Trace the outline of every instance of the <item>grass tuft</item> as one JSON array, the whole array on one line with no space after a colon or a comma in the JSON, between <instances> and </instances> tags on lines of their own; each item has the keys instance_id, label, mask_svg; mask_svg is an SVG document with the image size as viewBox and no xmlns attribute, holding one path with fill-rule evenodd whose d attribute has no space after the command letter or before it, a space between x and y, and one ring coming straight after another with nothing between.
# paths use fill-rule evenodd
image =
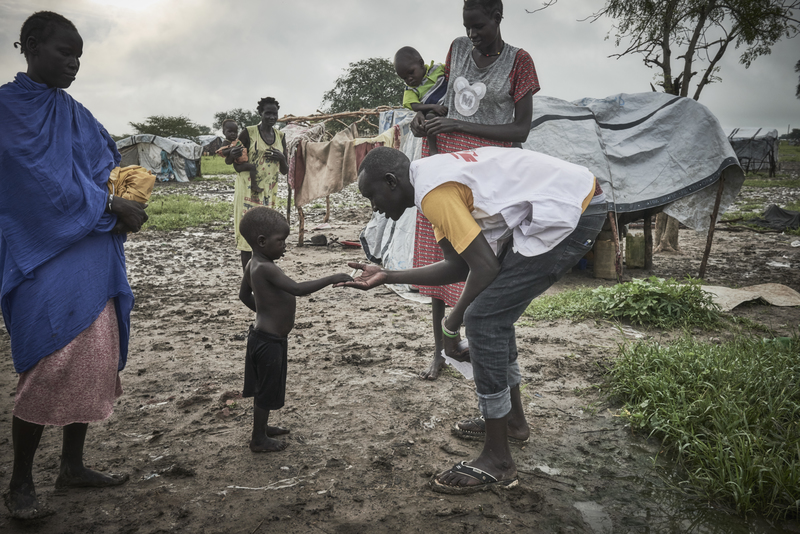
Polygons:
<instances>
[{"instance_id":1,"label":"grass tuft","mask_svg":"<svg viewBox=\"0 0 800 534\"><path fill-rule=\"evenodd\" d=\"M143 225L143 229L169 231L202 226L217 222L227 222L232 216L232 203L220 201L205 201L195 196L170 194L171 195L154 195L149 201L147 211L149 220Z\"/></svg>"},{"instance_id":2,"label":"grass tuft","mask_svg":"<svg viewBox=\"0 0 800 534\"><path fill-rule=\"evenodd\" d=\"M727 503L742 514L759 513L771 518L798 517L800 510L800 351L800 339L796 333L793 337L764 340L758 337L738 336L728 343L717 345L700 343L687 336L667 346L654 342L639 342L623 346L611 372L611 394L625 403L622 413L632 427L662 438L667 449L675 452L684 471L686 488L709 499Z\"/></svg>"}]
</instances>

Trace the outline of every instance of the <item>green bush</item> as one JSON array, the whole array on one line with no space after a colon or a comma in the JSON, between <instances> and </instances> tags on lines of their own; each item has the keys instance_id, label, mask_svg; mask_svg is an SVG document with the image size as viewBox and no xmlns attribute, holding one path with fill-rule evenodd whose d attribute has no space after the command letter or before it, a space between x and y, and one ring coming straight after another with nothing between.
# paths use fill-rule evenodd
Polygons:
<instances>
[{"instance_id":1,"label":"green bush","mask_svg":"<svg viewBox=\"0 0 800 534\"><path fill-rule=\"evenodd\" d=\"M637 279L610 287L586 288L561 292L555 295L540 297L534 300L525 312L526 317L536 320L550 320L560 318L582 319L588 318L624 320L634 324L650 325L661 328L690 327L712 328L720 323L722 316L711 299L711 295L702 290L700 280L687 279L684 284L672 279L665 280L654 277L646 279Z\"/></svg>"}]
</instances>

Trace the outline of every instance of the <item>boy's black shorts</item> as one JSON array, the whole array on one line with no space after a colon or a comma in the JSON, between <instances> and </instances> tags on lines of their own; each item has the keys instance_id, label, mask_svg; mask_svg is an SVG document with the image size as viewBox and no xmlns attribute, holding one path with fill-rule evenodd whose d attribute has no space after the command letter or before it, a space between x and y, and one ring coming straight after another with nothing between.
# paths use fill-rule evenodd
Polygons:
<instances>
[{"instance_id":1,"label":"boy's black shorts","mask_svg":"<svg viewBox=\"0 0 800 534\"><path fill-rule=\"evenodd\" d=\"M287 370L287 361L288 345L286 337L279 337L256 329L251 326L248 336L244 380L243 397L255 397L255 404L260 408L266 410L275 410L284 407Z\"/></svg>"}]
</instances>

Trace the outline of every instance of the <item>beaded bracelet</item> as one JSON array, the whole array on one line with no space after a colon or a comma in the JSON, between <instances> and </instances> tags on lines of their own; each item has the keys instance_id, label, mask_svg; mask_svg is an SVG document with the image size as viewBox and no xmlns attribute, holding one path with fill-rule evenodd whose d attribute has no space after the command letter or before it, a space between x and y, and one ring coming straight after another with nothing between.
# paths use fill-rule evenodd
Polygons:
<instances>
[{"instance_id":1,"label":"beaded bracelet","mask_svg":"<svg viewBox=\"0 0 800 534\"><path fill-rule=\"evenodd\" d=\"M450 338L455 338L459 336L459 332L458 330L454 331L449 330L445 325L446 318L443 318L442 323L442 331L444 335Z\"/></svg>"}]
</instances>

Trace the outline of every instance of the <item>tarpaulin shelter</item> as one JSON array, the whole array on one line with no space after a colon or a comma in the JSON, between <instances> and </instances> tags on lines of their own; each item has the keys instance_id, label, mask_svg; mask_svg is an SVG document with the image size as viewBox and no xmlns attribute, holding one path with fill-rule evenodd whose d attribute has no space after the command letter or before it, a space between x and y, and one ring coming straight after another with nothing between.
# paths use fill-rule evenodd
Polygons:
<instances>
[{"instance_id":1,"label":"tarpaulin shelter","mask_svg":"<svg viewBox=\"0 0 800 534\"><path fill-rule=\"evenodd\" d=\"M704 232L708 230L716 205L720 214L734 201L745 179L736 155L718 121L706 107L692 99L661 93L650 93L620 94L601 99L586 98L573 103L546 96L534 96L531 129L523 148L538 151L588 168L597 178L607 197L608 210L625 223L662 210L690 228ZM362 234L362 244L369 260L381 262L387 269L405 269L411 267L416 208L410 208L398 222L390 221L377 213ZM401 134L401 148L412 160L420 157L421 139L413 137L408 127L414 114L403 109L382 113L379 129L396 128Z\"/></svg>"},{"instance_id":2,"label":"tarpaulin shelter","mask_svg":"<svg viewBox=\"0 0 800 534\"><path fill-rule=\"evenodd\" d=\"M200 135L198 138L198 144L203 148L203 155L214 155L218 149L227 144L227 140L223 137L218 135Z\"/></svg>"},{"instance_id":3,"label":"tarpaulin shelter","mask_svg":"<svg viewBox=\"0 0 800 534\"><path fill-rule=\"evenodd\" d=\"M768 130L761 128L735 128L729 133L728 138L739 160L741 166L745 172L767 170L770 176L774 176L776 172L779 143L779 135L777 129Z\"/></svg>"},{"instance_id":4,"label":"tarpaulin shelter","mask_svg":"<svg viewBox=\"0 0 800 534\"><path fill-rule=\"evenodd\" d=\"M176 138L167 138L149 134L138 134L117 141L117 147L122 157L120 166L139 165L154 173L159 181L170 181L187 182L199 174L200 164L203 148L198 144L188 139Z\"/></svg>"}]
</instances>

